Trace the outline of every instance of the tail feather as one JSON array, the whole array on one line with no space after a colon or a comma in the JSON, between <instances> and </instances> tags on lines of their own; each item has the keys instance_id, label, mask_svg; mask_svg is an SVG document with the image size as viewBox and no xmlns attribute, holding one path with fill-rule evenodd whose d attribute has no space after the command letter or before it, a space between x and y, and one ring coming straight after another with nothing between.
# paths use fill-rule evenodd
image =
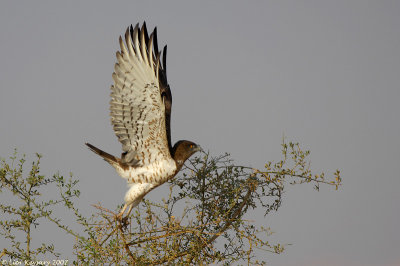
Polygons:
<instances>
[{"instance_id":1,"label":"tail feather","mask_svg":"<svg viewBox=\"0 0 400 266\"><path fill-rule=\"evenodd\" d=\"M94 146L89 143L85 143L89 148L92 151L100 156L106 161L112 165L120 163L119 162L119 158L116 157L106 152L105 152Z\"/></svg>"}]
</instances>

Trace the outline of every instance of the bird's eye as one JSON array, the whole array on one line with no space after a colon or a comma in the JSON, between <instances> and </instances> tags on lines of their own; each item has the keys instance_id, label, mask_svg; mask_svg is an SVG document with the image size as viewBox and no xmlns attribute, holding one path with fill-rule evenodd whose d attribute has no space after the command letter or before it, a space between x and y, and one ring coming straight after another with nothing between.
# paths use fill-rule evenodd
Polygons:
<instances>
[{"instance_id":1,"label":"bird's eye","mask_svg":"<svg viewBox=\"0 0 400 266\"><path fill-rule=\"evenodd\" d=\"M193 148L193 145L191 143L190 148Z\"/></svg>"}]
</instances>

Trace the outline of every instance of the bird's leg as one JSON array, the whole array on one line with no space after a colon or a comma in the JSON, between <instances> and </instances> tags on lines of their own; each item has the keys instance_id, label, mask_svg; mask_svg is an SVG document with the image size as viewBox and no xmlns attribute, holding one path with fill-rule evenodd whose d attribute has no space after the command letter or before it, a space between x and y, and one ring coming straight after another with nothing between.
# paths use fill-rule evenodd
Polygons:
<instances>
[{"instance_id":1,"label":"bird's leg","mask_svg":"<svg viewBox=\"0 0 400 266\"><path fill-rule=\"evenodd\" d=\"M135 205L131 204L128 210L126 217L129 217L130 214L134 206Z\"/></svg>"},{"instance_id":2,"label":"bird's leg","mask_svg":"<svg viewBox=\"0 0 400 266\"><path fill-rule=\"evenodd\" d=\"M116 219L117 219L121 221L122 219L122 217L125 211L128 206L128 204L125 204L123 208L122 208L120 212L116 217Z\"/></svg>"},{"instance_id":3,"label":"bird's leg","mask_svg":"<svg viewBox=\"0 0 400 266\"><path fill-rule=\"evenodd\" d=\"M121 219L120 220L122 224L123 228L126 228L128 224L128 221L130 213L132 210L134 206L132 205L134 204L131 204L128 211L126 216Z\"/></svg>"},{"instance_id":4,"label":"bird's leg","mask_svg":"<svg viewBox=\"0 0 400 266\"><path fill-rule=\"evenodd\" d=\"M120 212L116 217L116 218L121 224L123 230L127 227L128 223L128 221L129 215L134 206L133 204L128 204L126 203L123 208L122 208ZM129 209L127 215L124 217L123 218L124 213L128 206L129 206Z\"/></svg>"}]
</instances>

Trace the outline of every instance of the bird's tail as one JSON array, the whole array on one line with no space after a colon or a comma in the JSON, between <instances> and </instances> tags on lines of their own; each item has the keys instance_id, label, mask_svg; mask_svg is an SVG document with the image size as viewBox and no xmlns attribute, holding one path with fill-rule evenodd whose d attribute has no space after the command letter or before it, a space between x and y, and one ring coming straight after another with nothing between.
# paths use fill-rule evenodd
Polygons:
<instances>
[{"instance_id":1,"label":"bird's tail","mask_svg":"<svg viewBox=\"0 0 400 266\"><path fill-rule=\"evenodd\" d=\"M89 149L100 156L106 161L112 165L114 166L115 165L119 163L119 158L116 157L108 153L103 151L96 147L88 143L84 143L89 147Z\"/></svg>"}]
</instances>

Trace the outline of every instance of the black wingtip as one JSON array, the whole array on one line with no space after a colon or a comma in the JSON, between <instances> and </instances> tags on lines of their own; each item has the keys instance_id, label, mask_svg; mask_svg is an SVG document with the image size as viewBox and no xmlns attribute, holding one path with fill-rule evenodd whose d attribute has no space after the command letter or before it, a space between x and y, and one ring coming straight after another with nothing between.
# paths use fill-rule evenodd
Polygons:
<instances>
[{"instance_id":1,"label":"black wingtip","mask_svg":"<svg viewBox=\"0 0 400 266\"><path fill-rule=\"evenodd\" d=\"M146 46L149 40L149 37L146 25L146 23L144 20L142 27L142 34L144 34L145 40L145 44ZM149 47L148 49L150 49Z\"/></svg>"},{"instance_id":2,"label":"black wingtip","mask_svg":"<svg viewBox=\"0 0 400 266\"><path fill-rule=\"evenodd\" d=\"M167 52L167 45L165 45L163 51L163 67L165 75L166 78L167 76L166 62Z\"/></svg>"},{"instance_id":3,"label":"black wingtip","mask_svg":"<svg viewBox=\"0 0 400 266\"><path fill-rule=\"evenodd\" d=\"M157 27L155 27L153 31L153 45L155 54L157 54L159 50L158 49L157 33Z\"/></svg>"},{"instance_id":4,"label":"black wingtip","mask_svg":"<svg viewBox=\"0 0 400 266\"><path fill-rule=\"evenodd\" d=\"M133 25L131 24L129 28L129 33L131 34L129 34L132 40L133 40Z\"/></svg>"}]
</instances>

